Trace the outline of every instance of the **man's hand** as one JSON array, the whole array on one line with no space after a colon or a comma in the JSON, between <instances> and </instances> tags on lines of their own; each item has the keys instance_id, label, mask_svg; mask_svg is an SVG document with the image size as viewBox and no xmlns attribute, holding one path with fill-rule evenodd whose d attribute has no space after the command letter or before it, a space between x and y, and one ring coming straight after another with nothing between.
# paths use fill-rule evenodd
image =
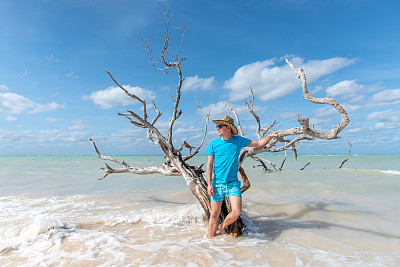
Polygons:
<instances>
[{"instance_id":1,"label":"man's hand","mask_svg":"<svg viewBox=\"0 0 400 267\"><path fill-rule=\"evenodd\" d=\"M282 130L277 130L279 131L276 131L268 135L272 138L271 139L274 137L277 137L277 133Z\"/></svg>"},{"instance_id":2,"label":"man's hand","mask_svg":"<svg viewBox=\"0 0 400 267\"><path fill-rule=\"evenodd\" d=\"M265 146L273 137L277 137L279 132L282 130L279 130L272 133L258 141L251 141L249 145L246 147L253 147L260 148Z\"/></svg>"},{"instance_id":3,"label":"man's hand","mask_svg":"<svg viewBox=\"0 0 400 267\"><path fill-rule=\"evenodd\" d=\"M213 186L211 184L209 185L208 186L207 191L209 195L209 196L213 196L214 194L213 190Z\"/></svg>"}]
</instances>

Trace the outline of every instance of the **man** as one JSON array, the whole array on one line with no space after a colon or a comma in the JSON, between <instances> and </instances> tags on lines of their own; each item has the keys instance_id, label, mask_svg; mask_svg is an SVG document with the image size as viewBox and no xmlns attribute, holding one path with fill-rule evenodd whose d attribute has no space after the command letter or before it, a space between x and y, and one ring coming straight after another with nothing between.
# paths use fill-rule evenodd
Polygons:
<instances>
[{"instance_id":1,"label":"man","mask_svg":"<svg viewBox=\"0 0 400 267\"><path fill-rule=\"evenodd\" d=\"M243 147L255 147L260 148L266 145L272 138L277 136L276 132L269 135L258 141L252 141L241 136L237 136L238 131L234 123L233 119L228 116L224 116L221 120L213 120L218 131L219 138L211 141L207 150L208 160L207 165L208 193L211 197L211 211L209 225L208 238L215 237L218 226L218 219L225 194L227 194L231 204L231 211L219 227L220 235L226 234L225 228L237 220L242 210L242 202L240 186L241 184L237 177L238 167L238 158L240 151Z\"/></svg>"}]
</instances>

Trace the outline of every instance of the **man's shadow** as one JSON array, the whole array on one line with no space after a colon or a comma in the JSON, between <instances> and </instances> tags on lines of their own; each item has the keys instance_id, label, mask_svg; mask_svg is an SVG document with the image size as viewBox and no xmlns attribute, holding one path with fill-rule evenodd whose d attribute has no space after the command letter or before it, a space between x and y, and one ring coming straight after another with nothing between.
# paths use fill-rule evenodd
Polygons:
<instances>
[{"instance_id":1,"label":"man's shadow","mask_svg":"<svg viewBox=\"0 0 400 267\"><path fill-rule=\"evenodd\" d=\"M257 238L266 239L272 241L276 239L285 231L291 229L328 229L333 227L355 231L362 233L367 233L377 235L382 237L400 239L400 236L389 234L368 229L357 228L336 223L316 220L300 221L297 220L309 213L314 211L335 212L339 212L325 209L330 203L317 202L315 205L307 205L292 215L282 212L271 214L267 216L256 216L246 217L245 222L251 230L246 231L248 236L257 236ZM334 203L339 204L345 205L344 203Z\"/></svg>"}]
</instances>

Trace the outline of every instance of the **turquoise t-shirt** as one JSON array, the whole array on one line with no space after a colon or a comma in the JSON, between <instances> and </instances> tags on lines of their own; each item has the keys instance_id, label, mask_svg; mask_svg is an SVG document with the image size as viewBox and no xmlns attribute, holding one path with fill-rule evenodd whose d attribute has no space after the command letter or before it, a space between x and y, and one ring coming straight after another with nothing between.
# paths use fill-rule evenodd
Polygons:
<instances>
[{"instance_id":1,"label":"turquoise t-shirt","mask_svg":"<svg viewBox=\"0 0 400 267\"><path fill-rule=\"evenodd\" d=\"M243 137L234 135L230 139L226 140L222 140L220 137L210 142L206 154L214 156L214 176L215 182L224 183L233 181L238 180L237 176L238 168L238 159L240 150L250 144L251 140Z\"/></svg>"}]
</instances>

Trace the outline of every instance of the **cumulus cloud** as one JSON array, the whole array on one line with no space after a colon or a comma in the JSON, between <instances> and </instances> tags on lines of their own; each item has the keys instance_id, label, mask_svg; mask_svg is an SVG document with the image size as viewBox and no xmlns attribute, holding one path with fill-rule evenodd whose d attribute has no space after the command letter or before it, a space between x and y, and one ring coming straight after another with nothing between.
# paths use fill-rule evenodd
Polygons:
<instances>
[{"instance_id":1,"label":"cumulus cloud","mask_svg":"<svg viewBox=\"0 0 400 267\"><path fill-rule=\"evenodd\" d=\"M356 80L345 80L327 88L326 92L328 96L333 97L341 95L352 96L360 92L361 90L364 86L356 83Z\"/></svg>"},{"instance_id":2,"label":"cumulus cloud","mask_svg":"<svg viewBox=\"0 0 400 267\"><path fill-rule=\"evenodd\" d=\"M366 119L370 121L373 120L389 121L394 122L400 122L400 109L388 109L390 110L372 112L366 116Z\"/></svg>"},{"instance_id":3,"label":"cumulus cloud","mask_svg":"<svg viewBox=\"0 0 400 267\"><path fill-rule=\"evenodd\" d=\"M373 95L370 100L374 106L386 106L400 103L400 89L387 89Z\"/></svg>"},{"instance_id":4,"label":"cumulus cloud","mask_svg":"<svg viewBox=\"0 0 400 267\"><path fill-rule=\"evenodd\" d=\"M33 108L36 104L36 103L21 95L13 93L0 93L0 115L6 116L9 115L13 115L22 113L27 110Z\"/></svg>"},{"instance_id":5,"label":"cumulus cloud","mask_svg":"<svg viewBox=\"0 0 400 267\"><path fill-rule=\"evenodd\" d=\"M229 108L225 105L223 101L221 101L215 104L211 104L211 109L210 118L213 119L219 119L224 116L227 115L233 118L233 115ZM242 113L248 112L246 107L243 104L242 106L238 105L230 104L233 109L239 114L244 114ZM204 112L203 114L200 110L196 112L199 116L204 117Z\"/></svg>"},{"instance_id":6,"label":"cumulus cloud","mask_svg":"<svg viewBox=\"0 0 400 267\"><path fill-rule=\"evenodd\" d=\"M331 86L326 89L327 96L334 97L341 96L345 99L348 99L352 103L365 103L365 93L376 91L382 89L379 84L367 85L358 84L355 80L347 80L340 82Z\"/></svg>"},{"instance_id":7,"label":"cumulus cloud","mask_svg":"<svg viewBox=\"0 0 400 267\"><path fill-rule=\"evenodd\" d=\"M58 104L55 102L44 104L37 103L21 95L14 93L9 92L1 93L0 91L0 116L6 116L20 114L26 111L30 114L45 112L62 108L65 106ZM4 84L0 86L4 90L10 91Z\"/></svg>"},{"instance_id":8,"label":"cumulus cloud","mask_svg":"<svg viewBox=\"0 0 400 267\"><path fill-rule=\"evenodd\" d=\"M270 59L263 61L258 61L241 67L237 70L232 78L224 82L224 88L230 90L229 97L231 102L247 98L251 95L249 88L250 86L259 99L265 101L277 99L292 92L301 86L296 76L287 64L280 66L276 66L278 59ZM323 76L334 72L355 62L356 60L339 57L332 58L324 60L311 60L304 62L302 58L292 56L291 61L298 68L303 68L306 73L308 82L312 82L317 80Z\"/></svg>"},{"instance_id":9,"label":"cumulus cloud","mask_svg":"<svg viewBox=\"0 0 400 267\"><path fill-rule=\"evenodd\" d=\"M81 97L85 100L91 100L94 104L99 106L103 109L107 109L111 108L115 106L125 106L139 103L125 94L119 87L113 87L111 86L104 90L94 91L91 95L87 96L88 95ZM156 95L155 93L149 90L144 89L140 87L132 87L128 85L122 86L129 92L136 95L143 100L150 101L155 99Z\"/></svg>"},{"instance_id":10,"label":"cumulus cloud","mask_svg":"<svg viewBox=\"0 0 400 267\"><path fill-rule=\"evenodd\" d=\"M214 87L214 83L215 77L205 78L199 78L197 75L193 77L189 77L185 78L185 79L182 86L182 91L188 91L207 90L212 90Z\"/></svg>"}]
</instances>

